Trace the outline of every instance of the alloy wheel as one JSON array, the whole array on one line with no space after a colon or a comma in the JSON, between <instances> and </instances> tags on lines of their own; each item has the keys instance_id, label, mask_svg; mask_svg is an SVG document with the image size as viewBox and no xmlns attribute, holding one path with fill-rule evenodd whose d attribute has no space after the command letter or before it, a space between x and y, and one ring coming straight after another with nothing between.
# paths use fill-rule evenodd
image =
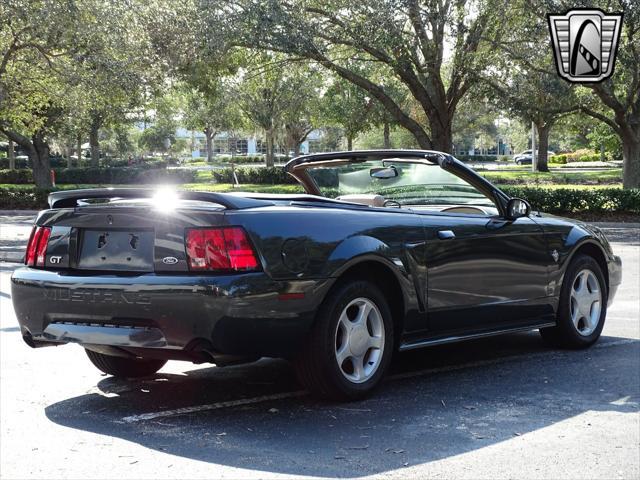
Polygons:
<instances>
[{"instance_id":1,"label":"alloy wheel","mask_svg":"<svg viewBox=\"0 0 640 480\"><path fill-rule=\"evenodd\" d=\"M572 322L577 331L580 335L587 336L591 335L596 329L599 323L602 306L602 290L599 282L595 274L590 269L584 269L577 274L571 287L570 302L570 313Z\"/></svg>"},{"instance_id":2,"label":"alloy wheel","mask_svg":"<svg viewBox=\"0 0 640 480\"><path fill-rule=\"evenodd\" d=\"M374 375L381 363L384 350L385 334L383 319L378 307L369 299L360 297L353 300L343 309L339 318L335 333L335 357L341 372L346 379L353 383L364 383Z\"/></svg>"}]
</instances>

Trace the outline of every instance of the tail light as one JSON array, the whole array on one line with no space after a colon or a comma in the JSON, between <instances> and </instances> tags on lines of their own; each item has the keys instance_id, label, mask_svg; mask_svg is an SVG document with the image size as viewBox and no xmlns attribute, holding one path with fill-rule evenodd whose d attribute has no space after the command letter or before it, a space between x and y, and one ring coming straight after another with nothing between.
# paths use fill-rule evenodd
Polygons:
<instances>
[{"instance_id":1,"label":"tail light","mask_svg":"<svg viewBox=\"0 0 640 480\"><path fill-rule=\"evenodd\" d=\"M27 249L25 261L25 264L29 266L44 266L47 247L51 232L51 227L44 227L34 226L32 230Z\"/></svg>"},{"instance_id":2,"label":"tail light","mask_svg":"<svg viewBox=\"0 0 640 480\"><path fill-rule=\"evenodd\" d=\"M222 228L209 228L187 229L185 236L186 248L190 270L239 271L249 271L258 269L258 259L245 230L241 227L224 227Z\"/></svg>"}]
</instances>

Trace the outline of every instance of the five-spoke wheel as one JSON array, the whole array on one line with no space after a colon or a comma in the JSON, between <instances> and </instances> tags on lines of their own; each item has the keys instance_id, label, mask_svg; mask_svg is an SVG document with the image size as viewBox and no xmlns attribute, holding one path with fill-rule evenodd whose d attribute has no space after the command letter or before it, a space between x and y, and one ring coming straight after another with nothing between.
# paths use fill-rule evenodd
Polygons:
<instances>
[{"instance_id":1,"label":"five-spoke wheel","mask_svg":"<svg viewBox=\"0 0 640 480\"><path fill-rule=\"evenodd\" d=\"M362 383L374 375L380 364L384 347L385 333L381 314L377 306L370 300L366 298L357 298L350 302L343 310L336 325L335 336L335 356L339 367L344 376L350 381L356 383Z\"/></svg>"},{"instance_id":2,"label":"five-spoke wheel","mask_svg":"<svg viewBox=\"0 0 640 480\"><path fill-rule=\"evenodd\" d=\"M599 282L592 270L584 269L578 273L571 288L570 301L570 313L572 322L578 333L584 336L589 336L596 328L599 322L602 303L602 295Z\"/></svg>"},{"instance_id":3,"label":"five-spoke wheel","mask_svg":"<svg viewBox=\"0 0 640 480\"><path fill-rule=\"evenodd\" d=\"M597 341L603 329L605 320L608 294L605 278L600 266L594 258L586 255L578 255L568 266L565 273L560 295L557 316L557 326L541 329L540 332L545 340L555 346L570 348L585 348Z\"/></svg>"},{"instance_id":4,"label":"five-spoke wheel","mask_svg":"<svg viewBox=\"0 0 640 480\"><path fill-rule=\"evenodd\" d=\"M308 338L307 344L301 349L296 364L297 373L302 384L317 395L340 400L351 400L363 397L372 391L382 378L391 358L394 336L391 312L387 299L376 285L368 281L357 279L345 279L336 285L328 295L318 311L314 326Z\"/></svg>"}]
</instances>

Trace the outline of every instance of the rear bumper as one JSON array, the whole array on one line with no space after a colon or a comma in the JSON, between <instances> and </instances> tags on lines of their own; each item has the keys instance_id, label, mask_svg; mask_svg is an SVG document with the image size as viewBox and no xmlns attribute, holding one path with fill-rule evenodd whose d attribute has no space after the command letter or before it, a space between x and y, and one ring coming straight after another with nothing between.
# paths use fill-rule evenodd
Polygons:
<instances>
[{"instance_id":1,"label":"rear bumper","mask_svg":"<svg viewBox=\"0 0 640 480\"><path fill-rule=\"evenodd\" d=\"M33 346L57 345L63 343L113 346L124 350L147 349L178 352L187 352L196 345L206 344L213 352L231 355L285 356L295 351L312 324L315 312L330 285L330 280L274 281L263 272L232 275L81 275L21 267L12 275L12 300L25 342ZM285 293L304 294L283 297Z\"/></svg>"}]
</instances>

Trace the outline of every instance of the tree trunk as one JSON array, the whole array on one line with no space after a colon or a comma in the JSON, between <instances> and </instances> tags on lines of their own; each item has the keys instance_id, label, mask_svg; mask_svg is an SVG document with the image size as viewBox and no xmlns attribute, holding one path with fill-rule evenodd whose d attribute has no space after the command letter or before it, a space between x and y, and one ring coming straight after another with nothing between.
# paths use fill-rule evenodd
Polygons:
<instances>
[{"instance_id":1,"label":"tree trunk","mask_svg":"<svg viewBox=\"0 0 640 480\"><path fill-rule=\"evenodd\" d=\"M424 146L420 143L420 139L416 138L421 148L431 149L447 153L451 153L452 149L452 134L451 121L447 121L446 126L442 124L440 119L433 117L429 122L431 133L431 146Z\"/></svg>"},{"instance_id":2,"label":"tree trunk","mask_svg":"<svg viewBox=\"0 0 640 480\"><path fill-rule=\"evenodd\" d=\"M389 123L388 121L384 121L383 130L383 145L384 149L389 149L391 148L390 137L390 128Z\"/></svg>"},{"instance_id":3,"label":"tree trunk","mask_svg":"<svg viewBox=\"0 0 640 480\"><path fill-rule=\"evenodd\" d=\"M77 135L77 146L76 153L77 157L76 162L76 167L81 167L82 163L82 146L81 148L82 143L82 139L81 135Z\"/></svg>"},{"instance_id":4,"label":"tree trunk","mask_svg":"<svg viewBox=\"0 0 640 480\"><path fill-rule=\"evenodd\" d=\"M273 167L275 162L274 161L274 133L273 128L266 130L267 149L266 156L266 167Z\"/></svg>"},{"instance_id":5,"label":"tree trunk","mask_svg":"<svg viewBox=\"0 0 640 480\"><path fill-rule=\"evenodd\" d=\"M544 172L548 172L548 154L547 156L549 138L550 128L551 128L549 124L544 123L542 124L536 124L536 128L538 135L538 144L537 149L538 153L537 158L537 171Z\"/></svg>"},{"instance_id":6,"label":"tree trunk","mask_svg":"<svg viewBox=\"0 0 640 480\"><path fill-rule=\"evenodd\" d=\"M8 151L9 169L13 171L16 167L15 162L15 156L14 143L10 138L8 141Z\"/></svg>"},{"instance_id":7,"label":"tree trunk","mask_svg":"<svg viewBox=\"0 0 640 480\"><path fill-rule=\"evenodd\" d=\"M89 137L90 148L91 152L91 167L98 167L100 162L99 130L101 126L102 121L99 115L95 115L92 120Z\"/></svg>"},{"instance_id":8,"label":"tree trunk","mask_svg":"<svg viewBox=\"0 0 640 480\"><path fill-rule=\"evenodd\" d=\"M42 132L36 132L32 138L32 143L28 151L28 155L32 165L34 182L37 188L52 188L51 175L51 171L49 155L49 147Z\"/></svg>"},{"instance_id":9,"label":"tree trunk","mask_svg":"<svg viewBox=\"0 0 640 480\"><path fill-rule=\"evenodd\" d=\"M640 135L632 135L631 132L628 134L622 135L623 151L623 188L628 189L636 189L640 188Z\"/></svg>"},{"instance_id":10,"label":"tree trunk","mask_svg":"<svg viewBox=\"0 0 640 480\"><path fill-rule=\"evenodd\" d=\"M207 161L209 163L211 163L213 159L213 141L212 128L208 127L204 129L206 149Z\"/></svg>"},{"instance_id":11,"label":"tree trunk","mask_svg":"<svg viewBox=\"0 0 640 480\"><path fill-rule=\"evenodd\" d=\"M14 131L6 130L0 130L6 136L22 147L27 152L33 172L34 184L39 188L49 188L52 186L51 179L51 173L49 154L49 147L44 136L44 132L40 131L36 132L31 138L29 138Z\"/></svg>"},{"instance_id":12,"label":"tree trunk","mask_svg":"<svg viewBox=\"0 0 640 480\"><path fill-rule=\"evenodd\" d=\"M352 150L353 138L352 136L347 136L347 150L350 151Z\"/></svg>"},{"instance_id":13,"label":"tree trunk","mask_svg":"<svg viewBox=\"0 0 640 480\"><path fill-rule=\"evenodd\" d=\"M65 146L67 163L67 168L72 168L72 158L71 158L73 150L72 145L71 143L67 143Z\"/></svg>"},{"instance_id":14,"label":"tree trunk","mask_svg":"<svg viewBox=\"0 0 640 480\"><path fill-rule=\"evenodd\" d=\"M300 156L301 150L301 142L294 142L294 146L293 150L294 154L293 153L294 158Z\"/></svg>"}]
</instances>

